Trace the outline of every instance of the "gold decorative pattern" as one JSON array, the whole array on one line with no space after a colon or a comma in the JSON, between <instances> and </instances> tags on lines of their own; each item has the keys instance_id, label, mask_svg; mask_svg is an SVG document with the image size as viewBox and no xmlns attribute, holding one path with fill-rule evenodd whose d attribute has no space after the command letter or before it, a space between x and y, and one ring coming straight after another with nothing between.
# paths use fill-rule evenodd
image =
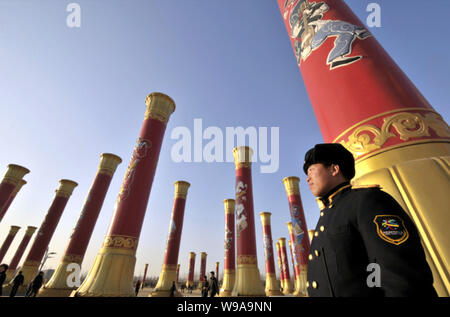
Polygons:
<instances>
[{"instance_id":1,"label":"gold decorative pattern","mask_svg":"<svg viewBox=\"0 0 450 317\"><path fill-rule=\"evenodd\" d=\"M256 256L252 255L241 255L237 256L237 264L240 265L244 264L244 265L248 264L255 265L257 264L257 260Z\"/></svg>"},{"instance_id":2,"label":"gold decorative pattern","mask_svg":"<svg viewBox=\"0 0 450 317\"><path fill-rule=\"evenodd\" d=\"M191 252L190 253L189 258L192 259L190 258L195 258L196 254L197 253Z\"/></svg>"},{"instance_id":3,"label":"gold decorative pattern","mask_svg":"<svg viewBox=\"0 0 450 317\"><path fill-rule=\"evenodd\" d=\"M404 141L420 137L430 136L429 129L431 128L440 137L450 138L450 129L441 116L433 112L422 115L418 113L399 112L389 117L384 118L381 128L371 125L363 125L358 127L348 136L347 141L341 139L340 143L348 149L353 154L355 158L379 149L385 144L387 140L393 137L398 137ZM394 129L396 133L390 131Z\"/></svg>"},{"instance_id":4,"label":"gold decorative pattern","mask_svg":"<svg viewBox=\"0 0 450 317\"><path fill-rule=\"evenodd\" d=\"M174 112L176 107L174 101L170 97L166 95L161 93L156 92L148 95L145 100L147 108L145 115L145 119L154 119L159 121L166 125L169 119L171 114Z\"/></svg>"},{"instance_id":5,"label":"gold decorative pattern","mask_svg":"<svg viewBox=\"0 0 450 317\"><path fill-rule=\"evenodd\" d=\"M238 146L233 149L233 154L235 162L235 165L236 169L243 168L250 168L251 166L251 159L253 155L253 151L250 147L246 146Z\"/></svg>"},{"instance_id":6,"label":"gold decorative pattern","mask_svg":"<svg viewBox=\"0 0 450 317\"><path fill-rule=\"evenodd\" d=\"M17 196L16 195L25 184L27 184L27 182L25 180L21 179L15 188L11 195L13 197Z\"/></svg>"},{"instance_id":7,"label":"gold decorative pattern","mask_svg":"<svg viewBox=\"0 0 450 317\"><path fill-rule=\"evenodd\" d=\"M185 181L177 181L174 183L175 187L175 198L182 198L186 199L188 191L189 186L190 188L190 183L189 183Z\"/></svg>"},{"instance_id":8,"label":"gold decorative pattern","mask_svg":"<svg viewBox=\"0 0 450 317\"><path fill-rule=\"evenodd\" d=\"M104 240L103 244L103 248L116 248L127 249L136 250L137 248L138 242L138 238L134 237L124 236L107 236Z\"/></svg>"},{"instance_id":9,"label":"gold decorative pattern","mask_svg":"<svg viewBox=\"0 0 450 317\"><path fill-rule=\"evenodd\" d=\"M235 212L235 200L233 199L227 199L223 200L225 210L225 214L234 214Z\"/></svg>"},{"instance_id":10,"label":"gold decorative pattern","mask_svg":"<svg viewBox=\"0 0 450 317\"><path fill-rule=\"evenodd\" d=\"M98 169L98 173L107 175L112 177L114 174L116 170L118 165L122 162L122 160L119 156L109 153L104 153L100 155L101 159Z\"/></svg>"},{"instance_id":11,"label":"gold decorative pattern","mask_svg":"<svg viewBox=\"0 0 450 317\"><path fill-rule=\"evenodd\" d=\"M292 176L288 177L284 177L282 181L284 185L288 196L293 195L298 195L299 197L300 193L299 186L300 178L295 176Z\"/></svg>"},{"instance_id":12,"label":"gold decorative pattern","mask_svg":"<svg viewBox=\"0 0 450 317\"><path fill-rule=\"evenodd\" d=\"M8 183L13 185L16 186L20 183L20 181L26 174L30 172L27 168L18 165L12 164L8 164L8 169L3 178L2 182Z\"/></svg>"},{"instance_id":13,"label":"gold decorative pattern","mask_svg":"<svg viewBox=\"0 0 450 317\"><path fill-rule=\"evenodd\" d=\"M55 191L57 196L68 198L72 195L74 188L79 185L75 182L70 180L65 179L61 179L59 183L60 183L60 187Z\"/></svg>"},{"instance_id":14,"label":"gold decorative pattern","mask_svg":"<svg viewBox=\"0 0 450 317\"><path fill-rule=\"evenodd\" d=\"M81 264L81 263L83 260L83 256L79 255L67 254L62 258L61 262L72 263L77 263Z\"/></svg>"},{"instance_id":15,"label":"gold decorative pattern","mask_svg":"<svg viewBox=\"0 0 450 317\"><path fill-rule=\"evenodd\" d=\"M37 227L32 226L28 226L26 231L25 234L27 236L32 236L37 228Z\"/></svg>"},{"instance_id":16,"label":"gold decorative pattern","mask_svg":"<svg viewBox=\"0 0 450 317\"><path fill-rule=\"evenodd\" d=\"M170 271L170 272L178 270L177 269L177 265L175 264L163 264L162 267L162 272L166 272Z\"/></svg>"},{"instance_id":17,"label":"gold decorative pattern","mask_svg":"<svg viewBox=\"0 0 450 317\"><path fill-rule=\"evenodd\" d=\"M271 224L270 220L271 214L270 212L261 212L260 215L261 221L263 226L270 226Z\"/></svg>"},{"instance_id":18,"label":"gold decorative pattern","mask_svg":"<svg viewBox=\"0 0 450 317\"><path fill-rule=\"evenodd\" d=\"M293 231L292 222L288 222L286 223L287 225L290 236L291 235L293 234ZM291 243L291 241L289 241L289 246Z\"/></svg>"}]
</instances>

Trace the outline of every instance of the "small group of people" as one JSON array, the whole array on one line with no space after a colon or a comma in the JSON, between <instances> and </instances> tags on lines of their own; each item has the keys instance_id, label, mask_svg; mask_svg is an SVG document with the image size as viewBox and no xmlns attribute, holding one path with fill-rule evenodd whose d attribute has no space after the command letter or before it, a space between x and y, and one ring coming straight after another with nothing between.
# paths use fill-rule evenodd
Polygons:
<instances>
[{"instance_id":1,"label":"small group of people","mask_svg":"<svg viewBox=\"0 0 450 317\"><path fill-rule=\"evenodd\" d=\"M218 292L219 287L218 286L218 282L213 271L210 272L210 278L208 283L207 276L204 276L204 280L202 286L202 297L208 297L208 292L210 297L215 297Z\"/></svg>"},{"instance_id":2,"label":"small group of people","mask_svg":"<svg viewBox=\"0 0 450 317\"><path fill-rule=\"evenodd\" d=\"M28 286L24 297L35 297L43 284L44 280L43 278L44 274L41 270L38 274ZM22 286L24 282L23 272L19 270L19 272L16 276L13 281L11 290L9 296L14 298L20 286ZM0 296L4 295L3 294L3 284L6 279L6 272L8 268L8 264L0 264Z\"/></svg>"}]
</instances>

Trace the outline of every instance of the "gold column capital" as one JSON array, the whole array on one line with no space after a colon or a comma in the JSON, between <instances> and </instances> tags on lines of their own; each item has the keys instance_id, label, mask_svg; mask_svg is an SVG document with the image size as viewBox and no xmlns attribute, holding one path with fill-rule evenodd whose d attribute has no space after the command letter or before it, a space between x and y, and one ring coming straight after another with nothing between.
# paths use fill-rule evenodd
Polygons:
<instances>
[{"instance_id":1,"label":"gold column capital","mask_svg":"<svg viewBox=\"0 0 450 317\"><path fill-rule=\"evenodd\" d=\"M14 235L18 232L21 227L20 226L16 226L12 225L9 232L9 235Z\"/></svg>"},{"instance_id":2,"label":"gold column capital","mask_svg":"<svg viewBox=\"0 0 450 317\"><path fill-rule=\"evenodd\" d=\"M56 192L56 196L60 196L62 197L69 198L73 192L74 188L79 184L71 180L63 179L59 181L60 185L59 188L54 192Z\"/></svg>"},{"instance_id":3,"label":"gold column capital","mask_svg":"<svg viewBox=\"0 0 450 317\"><path fill-rule=\"evenodd\" d=\"M148 268L149 264L145 264L145 268Z\"/></svg>"},{"instance_id":4,"label":"gold column capital","mask_svg":"<svg viewBox=\"0 0 450 317\"><path fill-rule=\"evenodd\" d=\"M269 226L271 225L270 216L271 218L271 213L269 212L261 212L260 215L261 221L263 226Z\"/></svg>"},{"instance_id":5,"label":"gold column capital","mask_svg":"<svg viewBox=\"0 0 450 317\"><path fill-rule=\"evenodd\" d=\"M22 178L16 186L12 194L11 195L15 196L25 184L26 184L28 183L24 180Z\"/></svg>"},{"instance_id":6,"label":"gold column capital","mask_svg":"<svg viewBox=\"0 0 450 317\"><path fill-rule=\"evenodd\" d=\"M155 92L150 94L145 98L146 108L145 119L155 119L163 123L163 124L167 124L171 114L175 111L176 106L172 98L162 93Z\"/></svg>"},{"instance_id":7,"label":"gold column capital","mask_svg":"<svg viewBox=\"0 0 450 317\"><path fill-rule=\"evenodd\" d=\"M175 198L179 197L182 198L186 199L188 191L189 186L190 188L190 183L183 181L179 180L181 181L177 181L174 183L175 187Z\"/></svg>"},{"instance_id":8,"label":"gold column capital","mask_svg":"<svg viewBox=\"0 0 450 317\"><path fill-rule=\"evenodd\" d=\"M7 172L5 174L2 182L4 182L17 186L19 185L20 181L26 174L30 172L28 169L19 165L14 164L10 164L9 163Z\"/></svg>"},{"instance_id":9,"label":"gold column capital","mask_svg":"<svg viewBox=\"0 0 450 317\"><path fill-rule=\"evenodd\" d=\"M26 231L25 234L27 236L32 236L36 230L38 228L33 226L28 226Z\"/></svg>"},{"instance_id":10,"label":"gold column capital","mask_svg":"<svg viewBox=\"0 0 450 317\"><path fill-rule=\"evenodd\" d=\"M299 186L300 178L296 176L291 176L289 177L284 177L282 181L285 187L285 189L288 195L300 195L300 191Z\"/></svg>"},{"instance_id":11,"label":"gold column capital","mask_svg":"<svg viewBox=\"0 0 450 317\"><path fill-rule=\"evenodd\" d=\"M227 199L223 200L225 211L226 214L234 214L235 210L235 200L233 199Z\"/></svg>"},{"instance_id":12,"label":"gold column capital","mask_svg":"<svg viewBox=\"0 0 450 317\"><path fill-rule=\"evenodd\" d=\"M205 252L201 252L200 254L202 259L206 258L207 257L207 253Z\"/></svg>"},{"instance_id":13,"label":"gold column capital","mask_svg":"<svg viewBox=\"0 0 450 317\"><path fill-rule=\"evenodd\" d=\"M108 175L112 177L116 170L118 165L122 162L122 160L119 156L109 153L102 153L100 156L101 160L99 164L98 171L98 173Z\"/></svg>"},{"instance_id":14,"label":"gold column capital","mask_svg":"<svg viewBox=\"0 0 450 317\"><path fill-rule=\"evenodd\" d=\"M189 257L190 258L195 258L196 254L195 252L190 252Z\"/></svg>"},{"instance_id":15,"label":"gold column capital","mask_svg":"<svg viewBox=\"0 0 450 317\"><path fill-rule=\"evenodd\" d=\"M253 155L253 150L248 146L238 146L233 149L233 154L235 162L235 165L236 169L243 167L248 168L251 166L251 159Z\"/></svg>"},{"instance_id":16,"label":"gold column capital","mask_svg":"<svg viewBox=\"0 0 450 317\"><path fill-rule=\"evenodd\" d=\"M279 240L280 247L282 248L286 246L286 240L283 236L282 238L277 239Z\"/></svg>"},{"instance_id":17,"label":"gold column capital","mask_svg":"<svg viewBox=\"0 0 450 317\"><path fill-rule=\"evenodd\" d=\"M291 235L293 231L292 222L287 222L286 225L287 223L288 230L290 235Z\"/></svg>"}]
</instances>

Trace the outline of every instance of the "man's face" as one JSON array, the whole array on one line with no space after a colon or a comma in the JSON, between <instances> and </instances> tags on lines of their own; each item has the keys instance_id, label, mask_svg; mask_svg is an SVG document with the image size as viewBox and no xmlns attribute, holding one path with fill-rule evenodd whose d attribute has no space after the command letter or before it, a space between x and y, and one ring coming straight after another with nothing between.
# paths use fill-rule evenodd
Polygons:
<instances>
[{"instance_id":1,"label":"man's face","mask_svg":"<svg viewBox=\"0 0 450 317\"><path fill-rule=\"evenodd\" d=\"M332 169L323 165L322 163L318 163L310 165L307 171L307 176L306 180L308 184L309 188L314 196L320 197L328 193L334 186L333 180Z\"/></svg>"}]
</instances>

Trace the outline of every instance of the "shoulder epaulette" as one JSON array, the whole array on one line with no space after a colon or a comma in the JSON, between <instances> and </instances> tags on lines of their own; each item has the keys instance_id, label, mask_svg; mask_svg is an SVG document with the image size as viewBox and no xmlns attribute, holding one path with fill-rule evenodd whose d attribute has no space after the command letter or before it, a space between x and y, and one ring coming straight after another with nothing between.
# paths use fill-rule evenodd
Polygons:
<instances>
[{"instance_id":1,"label":"shoulder epaulette","mask_svg":"<svg viewBox=\"0 0 450 317\"><path fill-rule=\"evenodd\" d=\"M356 185L352 186L352 189L361 189L374 188L381 189L381 186L378 184L368 184L366 185Z\"/></svg>"}]
</instances>

